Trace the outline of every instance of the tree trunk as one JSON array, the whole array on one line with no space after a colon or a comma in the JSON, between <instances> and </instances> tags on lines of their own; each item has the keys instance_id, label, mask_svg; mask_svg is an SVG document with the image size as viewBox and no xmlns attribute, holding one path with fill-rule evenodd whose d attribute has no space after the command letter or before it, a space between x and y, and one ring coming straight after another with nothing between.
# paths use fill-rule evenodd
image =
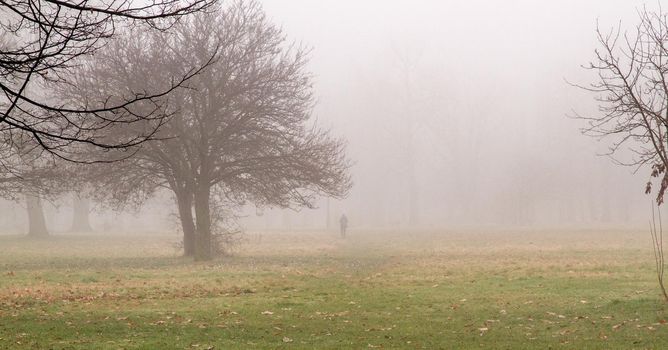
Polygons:
<instances>
[{"instance_id":1,"label":"tree trunk","mask_svg":"<svg viewBox=\"0 0 668 350\"><path fill-rule=\"evenodd\" d=\"M418 186L414 168L413 161L410 161L412 168L408 171L411 171L409 181L409 196L408 203L409 201L408 216L408 224L411 228L419 224L419 220L418 217L419 213L418 204Z\"/></svg>"},{"instance_id":2,"label":"tree trunk","mask_svg":"<svg viewBox=\"0 0 668 350\"><path fill-rule=\"evenodd\" d=\"M86 198L79 197L78 195L74 195L73 206L73 219L71 231L76 232L89 232L93 231L91 226L89 217L90 207L90 200Z\"/></svg>"},{"instance_id":3,"label":"tree trunk","mask_svg":"<svg viewBox=\"0 0 668 350\"><path fill-rule=\"evenodd\" d=\"M210 188L207 186L197 189L194 197L196 221L196 233L195 260L201 261L213 259L212 250L211 223L209 202Z\"/></svg>"},{"instance_id":4,"label":"tree trunk","mask_svg":"<svg viewBox=\"0 0 668 350\"><path fill-rule=\"evenodd\" d=\"M331 229L331 223L330 204L330 197L327 197L326 202L326 229L329 230Z\"/></svg>"},{"instance_id":5,"label":"tree trunk","mask_svg":"<svg viewBox=\"0 0 668 350\"><path fill-rule=\"evenodd\" d=\"M190 194L176 193L180 221L182 226L183 234L183 238L184 256L190 257L195 255L196 231L192 210L192 195Z\"/></svg>"},{"instance_id":6,"label":"tree trunk","mask_svg":"<svg viewBox=\"0 0 668 350\"><path fill-rule=\"evenodd\" d=\"M40 198L32 195L26 194L26 198L28 219L29 228L28 229L28 236L33 237L45 237L49 235L46 225L44 213L42 207Z\"/></svg>"}]
</instances>

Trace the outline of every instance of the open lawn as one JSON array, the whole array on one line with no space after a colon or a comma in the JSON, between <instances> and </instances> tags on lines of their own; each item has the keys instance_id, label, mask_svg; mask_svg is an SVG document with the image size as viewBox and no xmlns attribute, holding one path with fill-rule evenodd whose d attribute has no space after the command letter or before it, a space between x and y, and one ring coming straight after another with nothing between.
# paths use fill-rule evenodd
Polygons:
<instances>
[{"instance_id":1,"label":"open lawn","mask_svg":"<svg viewBox=\"0 0 668 350\"><path fill-rule=\"evenodd\" d=\"M668 349L668 308L659 295L648 232L614 231L462 231L353 231L345 241L333 233L306 232L248 233L247 240L234 255L208 263L198 263L179 257L173 243L177 236L58 236L40 241L14 236L0 236L0 349L300 349L385 348L428 349Z\"/></svg>"}]
</instances>

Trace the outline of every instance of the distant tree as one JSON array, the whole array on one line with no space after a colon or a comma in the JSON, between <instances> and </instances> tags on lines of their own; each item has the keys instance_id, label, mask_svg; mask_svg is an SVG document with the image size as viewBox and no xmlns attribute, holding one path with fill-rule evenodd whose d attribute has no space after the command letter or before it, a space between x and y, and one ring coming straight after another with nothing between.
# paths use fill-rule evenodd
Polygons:
<instances>
[{"instance_id":1,"label":"distant tree","mask_svg":"<svg viewBox=\"0 0 668 350\"><path fill-rule=\"evenodd\" d=\"M613 138L609 153L621 164L632 166L638 169L648 167L650 171L650 179L645 186L645 193L650 194L654 186L653 181L658 182L659 187L656 191L656 204L662 205L668 184L668 80L668 14L649 11L644 8L638 12L639 22L632 31L622 32L621 26L604 33L597 27L597 35L599 46L596 50L594 61L585 67L598 75L598 79L590 85L580 87L596 93L600 114L593 116L577 116L588 121L590 125L583 131L589 136ZM656 255L657 272L664 297L668 302L668 295L663 284L663 275L664 267L662 230L656 228L653 209L652 237ZM626 150L630 151L631 157L627 159L620 159L619 154Z\"/></svg>"},{"instance_id":2,"label":"distant tree","mask_svg":"<svg viewBox=\"0 0 668 350\"><path fill-rule=\"evenodd\" d=\"M402 137L399 138L405 142L404 148L405 152L402 170L406 172L406 178L408 198L407 222L409 226L414 226L419 224L419 185L417 177L416 162L417 154L415 142L415 136L416 132L415 121L418 118L415 106L417 105L413 80L414 71L416 67L418 59L407 54L401 54L397 53L397 60L399 64L402 83L401 103L404 125L401 129Z\"/></svg>"},{"instance_id":3,"label":"distant tree","mask_svg":"<svg viewBox=\"0 0 668 350\"><path fill-rule=\"evenodd\" d=\"M4 171L0 177L0 198L18 201L25 200L28 222L28 235L32 237L42 237L47 236L48 232L42 206L42 198L55 198L68 189L68 168L59 166L57 160L50 157L41 157L42 149L33 139L21 134L8 134L4 136L12 136L12 140L5 140L0 151L0 165Z\"/></svg>"},{"instance_id":4,"label":"distant tree","mask_svg":"<svg viewBox=\"0 0 668 350\"><path fill-rule=\"evenodd\" d=\"M72 205L73 211L72 224L71 231L76 232L89 232L93 231L92 227L90 223L90 199L86 195L82 195L78 193L74 193L72 197Z\"/></svg>"},{"instance_id":5,"label":"distant tree","mask_svg":"<svg viewBox=\"0 0 668 350\"><path fill-rule=\"evenodd\" d=\"M46 225L46 221L45 216L43 210L41 198L35 195L30 193L26 193L26 206L28 217L28 236L33 237L45 237L49 235L49 232Z\"/></svg>"},{"instance_id":6,"label":"distant tree","mask_svg":"<svg viewBox=\"0 0 668 350\"><path fill-rule=\"evenodd\" d=\"M6 137L1 140L0 147L0 198L12 200L16 200L22 196L26 188L30 188L37 192L41 192L46 190L46 183L48 179L54 172L52 166L55 162L52 160L38 161L33 148L26 142L15 135L5 135L8 136L15 136L10 139Z\"/></svg>"},{"instance_id":7,"label":"distant tree","mask_svg":"<svg viewBox=\"0 0 668 350\"><path fill-rule=\"evenodd\" d=\"M129 41L117 41L98 53L95 60L78 75L77 85L90 93L78 98L91 98L90 92L98 91L102 86L114 89L119 93L159 84L168 76L185 72L192 66L206 62L215 54L214 61L204 72L188 81L188 90L177 91L172 97L173 116L157 134L158 140L144 144L134 157L109 166L102 165L94 170L97 179L106 183L107 197L120 201L134 200L141 201L159 188L167 188L174 193L183 230L185 254L203 260L212 258L213 250L212 235L216 229L215 221L224 222L230 218L230 211L248 202L263 206L294 207L312 207L317 193L340 197L346 194L351 184L348 173L349 165L344 152L344 143L313 125L311 114L313 103L311 75L306 71L307 51L287 42L281 30L269 22L259 4L253 1L237 1L221 8L221 12L192 16L174 25L172 33L134 33ZM151 57L142 64L135 63L138 56ZM157 66L170 68L168 72L161 71Z\"/></svg>"},{"instance_id":8,"label":"distant tree","mask_svg":"<svg viewBox=\"0 0 668 350\"><path fill-rule=\"evenodd\" d=\"M143 30L147 28L159 30L168 29L186 15L207 10L218 0L156 0L147 2L131 0L82 0L78 1L48 0L9 0L0 2L0 134L19 133L34 140L37 145L52 155L78 161L92 161L77 157L75 151L82 146L108 150L129 150L150 139L169 116L157 105L159 100L199 72L202 67L192 66L167 84L161 86L129 91L122 95L105 94L104 99L81 101L77 104L67 103L54 94L55 88L65 85L72 85L71 77L79 71L81 61L91 57L112 38L116 37L120 28L133 27ZM132 131L110 137L108 131L118 125L124 126L143 124ZM128 157L127 152L116 154L120 158Z\"/></svg>"}]
</instances>

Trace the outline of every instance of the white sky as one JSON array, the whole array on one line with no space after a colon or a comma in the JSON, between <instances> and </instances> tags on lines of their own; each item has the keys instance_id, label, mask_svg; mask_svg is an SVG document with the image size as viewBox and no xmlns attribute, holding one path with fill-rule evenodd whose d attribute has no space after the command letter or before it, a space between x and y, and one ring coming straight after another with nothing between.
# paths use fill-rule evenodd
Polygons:
<instances>
[{"instance_id":1,"label":"white sky","mask_svg":"<svg viewBox=\"0 0 668 350\"><path fill-rule=\"evenodd\" d=\"M262 0L262 4L272 21L283 27L289 38L313 47L311 67L316 77L316 93L319 103L315 111L319 121L349 141L349 152L356 164L353 170L356 186L348 199L338 205L340 211L356 212L380 206L376 213L359 215L385 221L395 218L399 222L405 221L407 165L405 149L412 144L423 222L436 222L444 217L443 213L459 212L448 221L469 222L481 211L488 213L501 210L499 216L515 215L497 208L511 200L541 213L535 214L537 222L555 220L551 212L567 205L592 212L596 201L620 203L615 211L638 212L643 221L649 199L642 194L645 172L633 177L630 169L617 167L610 160L594 155L606 151L607 144L579 135L583 123L565 117L573 109L585 113L596 111L592 96L569 86L564 80L585 83L592 78L579 67L592 59L596 43L595 32L597 20L604 29L619 24L632 25L643 2L634 0L501 1L495 0L441 1L361 0ZM402 60L414 63L407 79L402 70ZM407 141L406 129L414 130L414 139ZM411 86L411 98L406 98L405 81ZM650 2L649 7L656 8L660 2Z\"/></svg>"}]
</instances>

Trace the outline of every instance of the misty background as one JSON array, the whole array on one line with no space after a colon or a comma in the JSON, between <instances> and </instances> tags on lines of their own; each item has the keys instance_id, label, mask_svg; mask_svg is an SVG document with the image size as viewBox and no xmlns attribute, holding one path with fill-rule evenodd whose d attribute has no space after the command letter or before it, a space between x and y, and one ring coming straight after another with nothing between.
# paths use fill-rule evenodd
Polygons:
<instances>
[{"instance_id":1,"label":"misty background","mask_svg":"<svg viewBox=\"0 0 668 350\"><path fill-rule=\"evenodd\" d=\"M634 175L634 168L620 166L604 155L611 141L593 139L580 134L585 121L567 117L575 111L584 115L598 112L594 95L569 85L567 81L586 85L595 79L581 67L594 58L596 19L604 31L620 22L628 29L644 2L627 0L567 1L357 1L261 0L271 21L280 25L290 39L313 48L309 65L315 77L317 102L314 112L318 124L331 129L335 136L347 139L354 185L347 200L320 200L316 209L288 210L246 207L241 218L242 226L252 229L336 228L340 214L347 214L351 228L384 227L462 227L645 226L652 197L642 193L648 176L643 170ZM153 199L137 212L116 213L97 206L90 218L97 231L149 230L177 230L172 200L167 193ZM7 234L24 230L26 220L23 205L2 200L0 226ZM48 225L55 232L71 227L70 200L45 205Z\"/></svg>"}]
</instances>

